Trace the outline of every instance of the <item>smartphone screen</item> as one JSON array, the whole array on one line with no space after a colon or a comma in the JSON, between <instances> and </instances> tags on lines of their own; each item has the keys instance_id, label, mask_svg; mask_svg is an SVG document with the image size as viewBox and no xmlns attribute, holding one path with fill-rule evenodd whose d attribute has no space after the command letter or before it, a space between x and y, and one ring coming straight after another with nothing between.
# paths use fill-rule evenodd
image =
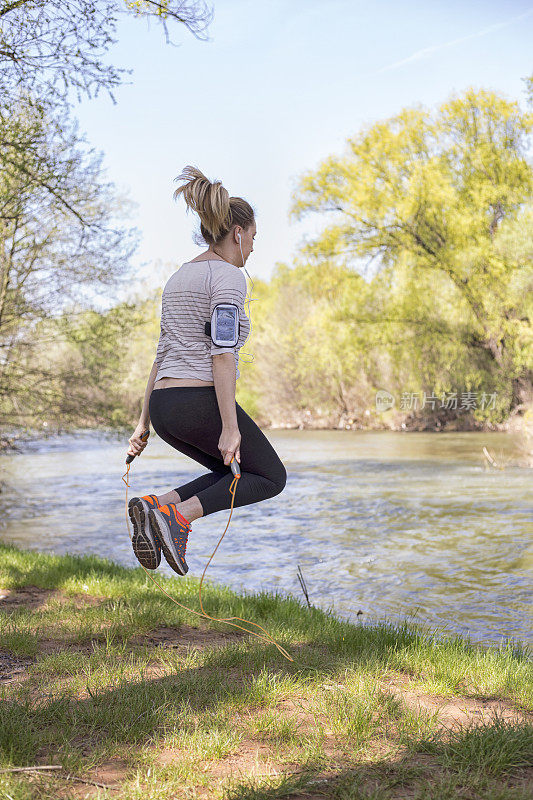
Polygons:
<instances>
[{"instance_id":1,"label":"smartphone screen","mask_svg":"<svg viewBox=\"0 0 533 800\"><path fill-rule=\"evenodd\" d=\"M237 328L236 321L237 309L227 308L218 308L216 316L215 337L217 341L233 342L237 339L236 332Z\"/></svg>"}]
</instances>

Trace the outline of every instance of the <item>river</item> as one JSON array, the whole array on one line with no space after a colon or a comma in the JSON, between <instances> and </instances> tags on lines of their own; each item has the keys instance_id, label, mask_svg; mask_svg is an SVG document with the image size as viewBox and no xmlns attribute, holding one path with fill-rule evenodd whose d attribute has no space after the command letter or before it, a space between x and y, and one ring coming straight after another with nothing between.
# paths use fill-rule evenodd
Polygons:
<instances>
[{"instance_id":1,"label":"river","mask_svg":"<svg viewBox=\"0 0 533 800\"><path fill-rule=\"evenodd\" d=\"M407 618L424 626L469 635L474 642L493 643L510 640L533 644L531 617L532 537L533 529L532 470L522 465L518 435L499 433L447 433L323 430L266 430L266 434L288 470L287 486L279 496L234 510L231 523L206 576L241 591L268 590L303 597L296 571L300 564L312 604L362 624L384 619L397 622ZM26 442L21 452L1 453L0 539L25 548L56 553L96 553L128 566L139 565L132 552L125 519L124 460L128 442L110 434L80 432ZM152 432L147 449L131 464L129 497L150 493L160 494L203 473L203 468L172 449ZM188 574L199 577L227 522L229 510L194 521L187 550ZM486 466L482 451L484 445L507 466L501 470ZM158 572L175 575L163 559Z\"/></svg>"}]
</instances>

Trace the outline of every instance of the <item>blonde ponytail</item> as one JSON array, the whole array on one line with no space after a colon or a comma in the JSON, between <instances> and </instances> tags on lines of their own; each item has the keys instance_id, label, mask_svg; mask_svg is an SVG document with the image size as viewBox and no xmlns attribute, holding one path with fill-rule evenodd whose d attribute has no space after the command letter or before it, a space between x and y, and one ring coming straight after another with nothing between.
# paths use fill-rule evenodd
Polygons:
<instances>
[{"instance_id":1,"label":"blonde ponytail","mask_svg":"<svg viewBox=\"0 0 533 800\"><path fill-rule=\"evenodd\" d=\"M176 201L183 193L185 204L199 215L201 223L201 235L208 244L214 244L221 240L231 229L232 225L237 224L247 228L254 220L254 211L248 202L238 197L231 197L220 181L211 182L197 167L188 165L174 181L187 181L175 190L173 196Z\"/></svg>"}]
</instances>

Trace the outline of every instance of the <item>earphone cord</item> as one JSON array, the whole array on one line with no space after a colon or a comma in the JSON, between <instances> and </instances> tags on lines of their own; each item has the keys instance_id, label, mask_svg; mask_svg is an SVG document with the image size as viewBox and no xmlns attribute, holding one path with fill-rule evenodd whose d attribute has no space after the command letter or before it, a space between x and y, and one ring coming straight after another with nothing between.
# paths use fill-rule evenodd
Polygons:
<instances>
[{"instance_id":1,"label":"earphone cord","mask_svg":"<svg viewBox=\"0 0 533 800\"><path fill-rule=\"evenodd\" d=\"M248 318L250 322L250 327L249 336L250 338L253 330L251 310L251 304L257 298L252 298L253 290L254 286L253 281L250 275L246 270L241 241L241 235L238 233L240 251L243 264L242 266L247 275L250 280L251 284L250 297L245 299L245 304L248 303ZM255 359L254 355L245 351L241 351L238 357L242 358L242 355L249 355L252 357L247 361L243 359L244 363L252 363ZM218 255L217 251L213 248L214 252Z\"/></svg>"},{"instance_id":2,"label":"earphone cord","mask_svg":"<svg viewBox=\"0 0 533 800\"><path fill-rule=\"evenodd\" d=\"M215 618L206 613L202 602L201 589L205 573L219 546L229 526L231 519L235 497L236 485L240 476L235 476L230 486L229 490L232 496L231 506L231 510L227 525L203 571L199 586L199 597L201 613L180 603L172 597L166 591L153 577L145 567L141 565L154 584L171 600L177 605L193 614L218 622L223 622L227 624L240 629L270 644L274 644L282 655L290 661L294 662L295 660L281 645L276 642L264 628L255 622L235 616L227 618ZM126 502L125 506L128 534L132 542L132 537L130 529L128 514L128 496L130 463L128 463L126 470L122 478L126 486ZM231 621L232 620L238 620L257 627L267 635L263 636L255 631L251 631Z\"/></svg>"}]
</instances>

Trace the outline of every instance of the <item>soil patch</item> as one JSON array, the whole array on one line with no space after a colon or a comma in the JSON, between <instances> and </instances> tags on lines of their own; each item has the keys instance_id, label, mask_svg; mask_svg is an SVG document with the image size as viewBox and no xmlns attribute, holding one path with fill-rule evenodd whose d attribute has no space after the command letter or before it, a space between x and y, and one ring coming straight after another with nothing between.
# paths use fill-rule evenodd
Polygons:
<instances>
[{"instance_id":1,"label":"soil patch","mask_svg":"<svg viewBox=\"0 0 533 800\"><path fill-rule=\"evenodd\" d=\"M105 598L100 598L90 595L82 594L68 595L60 590L45 589L31 585L14 589L0 589L0 610L9 613L21 608L25 608L37 610L46 606L50 599L53 599L61 604L74 603L77 608L82 608L88 605L92 606L101 604Z\"/></svg>"},{"instance_id":2,"label":"soil patch","mask_svg":"<svg viewBox=\"0 0 533 800\"><path fill-rule=\"evenodd\" d=\"M424 711L428 713L437 715L438 726L442 729L456 730L474 723L481 725L491 721L497 716L507 722L528 722L533 723L533 713L514 704L512 700L506 699L460 696L442 696L425 693L411 686L409 676L399 674L381 681L381 687L403 703L417 713Z\"/></svg>"},{"instance_id":3,"label":"soil patch","mask_svg":"<svg viewBox=\"0 0 533 800\"><path fill-rule=\"evenodd\" d=\"M34 586L27 586L16 589L0 589L0 610L9 613L22 607L32 609L37 609L45 605L50 595L53 594L53 590L44 589Z\"/></svg>"},{"instance_id":4,"label":"soil patch","mask_svg":"<svg viewBox=\"0 0 533 800\"><path fill-rule=\"evenodd\" d=\"M20 682L25 676L28 666L33 663L33 658L21 658L13 656L8 653L0 651L0 684L5 685L12 683Z\"/></svg>"},{"instance_id":5,"label":"soil patch","mask_svg":"<svg viewBox=\"0 0 533 800\"><path fill-rule=\"evenodd\" d=\"M126 642L125 653L133 652L136 648L144 646L153 647L157 649L176 649L186 651L190 649L199 649L210 646L223 646L238 639L242 638L240 634L218 632L207 629L198 629L183 624L174 628L165 626L159 627L145 633L129 637ZM47 638L41 638L39 642L40 654L50 654L67 650L73 651L90 655L105 639L105 634L101 636L94 636L90 639L82 642L67 642L61 639Z\"/></svg>"},{"instance_id":6,"label":"soil patch","mask_svg":"<svg viewBox=\"0 0 533 800\"><path fill-rule=\"evenodd\" d=\"M181 625L175 628L163 626L141 635L132 637L128 640L128 644L154 646L164 648L173 648L196 649L208 646L224 646L245 638L246 634L236 631L223 632L200 628L196 628L186 625Z\"/></svg>"},{"instance_id":7,"label":"soil patch","mask_svg":"<svg viewBox=\"0 0 533 800\"><path fill-rule=\"evenodd\" d=\"M117 790L121 788L121 784L126 778L130 767L125 760L117 758L118 759L105 761L93 769L83 773L83 778L87 781L94 781L96 784L91 784L76 780L68 780L68 798L90 798L97 795L102 792L102 788L97 786L96 783L103 784L110 790Z\"/></svg>"},{"instance_id":8,"label":"soil patch","mask_svg":"<svg viewBox=\"0 0 533 800\"><path fill-rule=\"evenodd\" d=\"M102 762L98 767L88 770L78 777L64 771L55 773L54 777L58 782L56 790L57 798L88 800L94 797L100 796L105 787L106 791L120 790L123 782L126 778L130 767L124 759L117 759ZM61 786L61 779L65 781Z\"/></svg>"}]
</instances>

